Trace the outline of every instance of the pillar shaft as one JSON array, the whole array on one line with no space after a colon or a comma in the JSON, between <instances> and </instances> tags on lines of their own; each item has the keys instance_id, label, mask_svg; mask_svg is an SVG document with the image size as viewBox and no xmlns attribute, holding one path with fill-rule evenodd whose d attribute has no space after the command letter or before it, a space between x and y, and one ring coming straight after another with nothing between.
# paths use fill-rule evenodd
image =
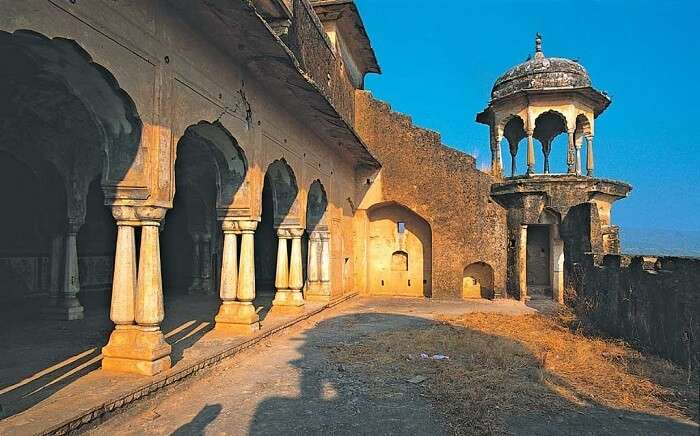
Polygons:
<instances>
[{"instance_id":1,"label":"pillar shaft","mask_svg":"<svg viewBox=\"0 0 700 436\"><path fill-rule=\"evenodd\" d=\"M192 270L192 281L188 290L191 293L195 293L201 290L201 270L200 272L201 264L200 260L201 254L201 239L200 234L196 233L192 234L193 247Z\"/></svg>"},{"instance_id":2,"label":"pillar shaft","mask_svg":"<svg viewBox=\"0 0 700 436\"><path fill-rule=\"evenodd\" d=\"M61 286L61 277L63 254L64 249L63 247L65 236L61 234L57 234L52 237L51 246L50 271L49 290L48 288L49 300L49 305L54 306L58 303L59 293Z\"/></svg>"},{"instance_id":3,"label":"pillar shaft","mask_svg":"<svg viewBox=\"0 0 700 436\"><path fill-rule=\"evenodd\" d=\"M535 161L534 144L533 133L528 131L527 138L528 147L527 154L527 174L533 174L535 171Z\"/></svg>"},{"instance_id":4,"label":"pillar shaft","mask_svg":"<svg viewBox=\"0 0 700 436\"><path fill-rule=\"evenodd\" d=\"M203 292L206 294L212 294L212 282L211 278L212 274L212 263L211 240L211 235L207 234L203 234L201 239L200 260L201 287Z\"/></svg>"},{"instance_id":5,"label":"pillar shaft","mask_svg":"<svg viewBox=\"0 0 700 436\"><path fill-rule=\"evenodd\" d=\"M239 275L237 297L238 301L251 302L255 299L256 286L255 279L254 244L254 233L257 226L257 221L245 221L239 223L242 232L241 241L241 249Z\"/></svg>"},{"instance_id":6,"label":"pillar shaft","mask_svg":"<svg viewBox=\"0 0 700 436\"><path fill-rule=\"evenodd\" d=\"M527 257L527 225L521 225L518 244L518 253L517 257L518 263L517 269L520 300L523 301L527 298L528 293L527 288L527 271L526 267Z\"/></svg>"},{"instance_id":7,"label":"pillar shaft","mask_svg":"<svg viewBox=\"0 0 700 436\"><path fill-rule=\"evenodd\" d=\"M157 222L147 222L142 225L138 274L137 295L135 307L135 320L139 325L157 328L164 318L161 266L160 261L159 231Z\"/></svg>"},{"instance_id":8,"label":"pillar shaft","mask_svg":"<svg viewBox=\"0 0 700 436\"><path fill-rule=\"evenodd\" d=\"M317 232L312 232L309 239L308 254L307 279L312 283L320 282L320 248L321 243L320 236Z\"/></svg>"},{"instance_id":9,"label":"pillar shaft","mask_svg":"<svg viewBox=\"0 0 700 436\"><path fill-rule=\"evenodd\" d=\"M79 272L77 246L77 233L82 223L73 222L69 222L65 239L65 246L63 276L63 287L62 285L63 300L61 304L63 314L68 320L83 319L83 308L79 301L77 296L80 290Z\"/></svg>"},{"instance_id":10,"label":"pillar shaft","mask_svg":"<svg viewBox=\"0 0 700 436\"><path fill-rule=\"evenodd\" d=\"M581 146L580 144L576 144L575 149L575 171L577 175L581 175L582 173L581 151Z\"/></svg>"},{"instance_id":11,"label":"pillar shaft","mask_svg":"<svg viewBox=\"0 0 700 436\"><path fill-rule=\"evenodd\" d=\"M118 223L116 248L110 313L110 317L113 322L118 325L130 325L134 324L135 316L135 303L137 284L137 272L135 238L135 231L134 227L125 223Z\"/></svg>"},{"instance_id":12,"label":"pillar shaft","mask_svg":"<svg viewBox=\"0 0 700 436\"><path fill-rule=\"evenodd\" d=\"M237 236L234 230L229 227L225 220L222 224L224 237L221 267L220 298L224 301L235 301L238 287L238 269Z\"/></svg>"},{"instance_id":13,"label":"pillar shaft","mask_svg":"<svg viewBox=\"0 0 700 436\"><path fill-rule=\"evenodd\" d=\"M495 177L501 177L503 173L503 168L501 152L501 138L496 135L492 135L492 144L491 148L492 154L492 172Z\"/></svg>"},{"instance_id":14,"label":"pillar shaft","mask_svg":"<svg viewBox=\"0 0 700 436\"><path fill-rule=\"evenodd\" d=\"M587 176L592 177L594 172L594 165L593 142L593 136L589 136L587 142Z\"/></svg>"},{"instance_id":15,"label":"pillar shaft","mask_svg":"<svg viewBox=\"0 0 700 436\"><path fill-rule=\"evenodd\" d=\"M567 173L572 174L576 172L575 144L575 140L574 131L570 130L568 133L567 161Z\"/></svg>"},{"instance_id":16,"label":"pillar shaft","mask_svg":"<svg viewBox=\"0 0 700 436\"><path fill-rule=\"evenodd\" d=\"M289 275L289 289L296 291L301 291L303 284L303 269L301 247L301 238L303 231L296 232L292 235L291 246L290 268Z\"/></svg>"},{"instance_id":17,"label":"pillar shaft","mask_svg":"<svg viewBox=\"0 0 700 436\"><path fill-rule=\"evenodd\" d=\"M287 238L286 234L281 235L278 231L278 247L276 265L275 286L277 290L284 290L288 289L289 285L288 275L289 271L288 259Z\"/></svg>"},{"instance_id":18,"label":"pillar shaft","mask_svg":"<svg viewBox=\"0 0 700 436\"><path fill-rule=\"evenodd\" d=\"M326 283L330 282L330 235L327 233L321 235L321 281Z\"/></svg>"}]
</instances>

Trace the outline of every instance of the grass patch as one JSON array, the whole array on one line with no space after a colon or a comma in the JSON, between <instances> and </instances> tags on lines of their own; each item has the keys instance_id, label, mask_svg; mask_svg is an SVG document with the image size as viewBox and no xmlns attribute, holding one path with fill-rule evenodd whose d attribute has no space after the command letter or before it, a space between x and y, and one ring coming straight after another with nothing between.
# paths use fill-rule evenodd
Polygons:
<instances>
[{"instance_id":1,"label":"grass patch","mask_svg":"<svg viewBox=\"0 0 700 436\"><path fill-rule=\"evenodd\" d=\"M533 315L512 316L497 314L472 313L457 317L442 317L436 324L426 327L387 332L375 335L356 343L334 349L331 353L334 360L372 383L371 394L381 398L392 393L391 382L403 382L418 375L426 376L427 380L421 384L422 393L446 419L452 434L504 433L504 418L514 414L525 414L530 410L550 415L567 409L585 413L587 408L600 407L672 417L698 419L698 377L687 384L688 374L682 369L665 360L639 353L624 343L587 336L570 329L572 317ZM448 355L450 360L436 361L420 357L420 353Z\"/></svg>"}]
</instances>

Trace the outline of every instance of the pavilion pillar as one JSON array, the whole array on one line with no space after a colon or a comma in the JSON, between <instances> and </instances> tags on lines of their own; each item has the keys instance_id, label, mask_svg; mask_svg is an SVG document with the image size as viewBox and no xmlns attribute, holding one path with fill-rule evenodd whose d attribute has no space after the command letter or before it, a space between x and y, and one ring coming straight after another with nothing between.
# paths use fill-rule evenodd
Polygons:
<instances>
[{"instance_id":1,"label":"pavilion pillar","mask_svg":"<svg viewBox=\"0 0 700 436\"><path fill-rule=\"evenodd\" d=\"M527 154L527 174L529 175L534 174L535 170L535 160L534 145L533 132L527 132L527 147L528 145Z\"/></svg>"},{"instance_id":2,"label":"pavilion pillar","mask_svg":"<svg viewBox=\"0 0 700 436\"><path fill-rule=\"evenodd\" d=\"M575 147L575 172L577 175L581 175L582 173L581 150L581 144L576 142Z\"/></svg>"},{"instance_id":3,"label":"pavilion pillar","mask_svg":"<svg viewBox=\"0 0 700 436\"><path fill-rule=\"evenodd\" d=\"M501 146L502 138L496 135L492 135L492 142L491 146L492 158L491 166L492 170L492 175L498 178L502 177L503 173L503 168Z\"/></svg>"},{"instance_id":4,"label":"pavilion pillar","mask_svg":"<svg viewBox=\"0 0 700 436\"><path fill-rule=\"evenodd\" d=\"M255 296L254 241L254 233L257 226L257 221L237 221L225 220L221 222L224 235L224 243L222 263L220 295L222 300L219 312L215 318L216 325L215 329L220 332L236 335L247 335L251 334L260 328L259 317L256 312L253 303ZM237 237L240 233L241 242L240 265L237 265Z\"/></svg>"},{"instance_id":5,"label":"pavilion pillar","mask_svg":"<svg viewBox=\"0 0 700 436\"><path fill-rule=\"evenodd\" d=\"M568 137L567 158L567 174L576 174L576 156L575 158L576 152L574 130L567 130Z\"/></svg>"},{"instance_id":6,"label":"pavilion pillar","mask_svg":"<svg viewBox=\"0 0 700 436\"><path fill-rule=\"evenodd\" d=\"M550 170L550 161L551 143L552 139L551 138L543 141L542 144L544 160L544 174L549 174Z\"/></svg>"},{"instance_id":7,"label":"pavilion pillar","mask_svg":"<svg viewBox=\"0 0 700 436\"><path fill-rule=\"evenodd\" d=\"M171 347L165 341L159 325L164 320L164 313L159 238L159 225L165 214L166 209L159 207L130 207L114 206L113 211L118 227L113 286L112 304L110 316L116 325L107 345L102 349L103 356L102 365L103 370L134 373L151 376L170 368L171 362L170 355ZM136 265L134 227L141 227L141 238L138 269Z\"/></svg>"},{"instance_id":8,"label":"pavilion pillar","mask_svg":"<svg viewBox=\"0 0 700 436\"><path fill-rule=\"evenodd\" d=\"M593 136L589 136L587 139L587 177L593 177L594 173L594 165L593 142Z\"/></svg>"}]
</instances>

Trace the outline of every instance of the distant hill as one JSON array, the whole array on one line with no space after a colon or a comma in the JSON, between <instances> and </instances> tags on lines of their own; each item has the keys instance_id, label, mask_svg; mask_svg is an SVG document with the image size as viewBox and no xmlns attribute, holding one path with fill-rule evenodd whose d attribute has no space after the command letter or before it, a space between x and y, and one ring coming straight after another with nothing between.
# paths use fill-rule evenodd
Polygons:
<instances>
[{"instance_id":1,"label":"distant hill","mask_svg":"<svg viewBox=\"0 0 700 436\"><path fill-rule=\"evenodd\" d=\"M681 256L700 257L700 231L678 230L646 229L638 228L620 227L621 251L626 254L640 254Z\"/></svg>"}]
</instances>

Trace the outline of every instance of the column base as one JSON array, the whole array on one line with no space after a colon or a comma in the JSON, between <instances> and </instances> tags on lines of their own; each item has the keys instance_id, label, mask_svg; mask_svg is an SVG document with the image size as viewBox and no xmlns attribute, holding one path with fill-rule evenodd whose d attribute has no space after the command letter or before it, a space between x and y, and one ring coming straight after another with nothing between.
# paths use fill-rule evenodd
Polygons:
<instances>
[{"instance_id":1,"label":"column base","mask_svg":"<svg viewBox=\"0 0 700 436\"><path fill-rule=\"evenodd\" d=\"M281 314L297 314L304 311L304 300L301 291L286 289L278 289L275 294L275 297L272 303L273 307L270 313Z\"/></svg>"},{"instance_id":2,"label":"column base","mask_svg":"<svg viewBox=\"0 0 700 436\"><path fill-rule=\"evenodd\" d=\"M48 302L50 303L41 309L41 313L50 319L62 320L66 320L70 321L75 320L79 320L84 318L84 309L77 298L71 301L61 300Z\"/></svg>"},{"instance_id":3,"label":"column base","mask_svg":"<svg viewBox=\"0 0 700 436\"><path fill-rule=\"evenodd\" d=\"M141 375L152 376L171 368L170 354L171 346L165 342L162 332L156 327L144 327L131 325L129 326L117 326L110 336L108 344L102 348L103 359L101 368L106 371L117 372L123 372Z\"/></svg>"},{"instance_id":4,"label":"column base","mask_svg":"<svg viewBox=\"0 0 700 436\"><path fill-rule=\"evenodd\" d=\"M331 298L331 294L330 290L329 283L323 282L309 282L306 289L304 293L304 301L328 302Z\"/></svg>"},{"instance_id":5,"label":"column base","mask_svg":"<svg viewBox=\"0 0 700 436\"><path fill-rule=\"evenodd\" d=\"M255 310L255 308L251 302L229 301L224 301L220 307L218 314L215 317L215 331L229 335L251 335L260 329L259 317Z\"/></svg>"}]
</instances>

